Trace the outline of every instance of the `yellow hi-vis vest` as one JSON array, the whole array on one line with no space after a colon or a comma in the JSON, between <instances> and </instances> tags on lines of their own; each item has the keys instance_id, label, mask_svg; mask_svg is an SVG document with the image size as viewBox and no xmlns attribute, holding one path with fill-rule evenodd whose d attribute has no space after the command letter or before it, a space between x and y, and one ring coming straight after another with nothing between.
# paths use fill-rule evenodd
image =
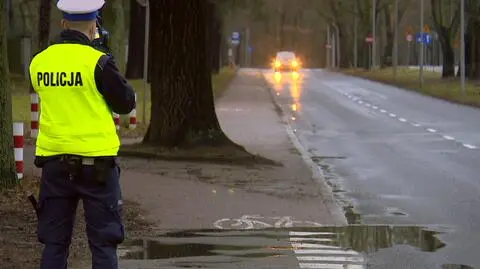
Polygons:
<instances>
[{"instance_id":1,"label":"yellow hi-vis vest","mask_svg":"<svg viewBox=\"0 0 480 269\"><path fill-rule=\"evenodd\" d=\"M32 86L39 95L40 99L40 125L36 145L36 156L50 156L62 154L71 154L89 157L104 156L117 156L120 143L112 116L112 112L101 94L97 89L94 74L97 63L103 53L87 45L77 44L55 44L36 55L32 60L29 68Z\"/></svg>"}]
</instances>

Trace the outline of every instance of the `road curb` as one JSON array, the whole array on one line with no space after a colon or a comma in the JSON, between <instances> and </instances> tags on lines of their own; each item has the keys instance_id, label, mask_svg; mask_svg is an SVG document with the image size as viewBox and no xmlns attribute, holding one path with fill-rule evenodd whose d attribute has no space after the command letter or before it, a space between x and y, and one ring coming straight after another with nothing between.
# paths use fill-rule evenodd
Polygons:
<instances>
[{"instance_id":1,"label":"road curb","mask_svg":"<svg viewBox=\"0 0 480 269\"><path fill-rule=\"evenodd\" d=\"M309 168L311 170L313 179L322 187L322 197L327 208L336 222L340 225L347 225L348 222L345 216L345 212L343 211L333 195L333 191L330 185L327 184L323 171L320 166L319 166L311 159L309 154L300 142L289 123L286 115L281 106L277 102L274 94L272 89L266 79L263 71L258 71L263 80L272 102L281 117L285 123L286 131L288 136L290 140L294 146L299 152L302 158L305 163Z\"/></svg>"}]
</instances>

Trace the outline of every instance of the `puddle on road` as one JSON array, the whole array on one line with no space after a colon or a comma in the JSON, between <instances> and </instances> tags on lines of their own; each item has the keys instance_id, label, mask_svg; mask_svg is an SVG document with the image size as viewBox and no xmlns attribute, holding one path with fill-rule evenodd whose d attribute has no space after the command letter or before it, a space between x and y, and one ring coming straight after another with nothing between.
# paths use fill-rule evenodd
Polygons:
<instances>
[{"instance_id":1,"label":"puddle on road","mask_svg":"<svg viewBox=\"0 0 480 269\"><path fill-rule=\"evenodd\" d=\"M226 263L241 263L248 260L250 265L254 259L272 258L273 263L278 262L278 257L285 257L295 260L301 260L298 250L303 248L308 251L314 251L308 257L316 256L321 257L316 260L326 264L331 257L333 264L338 264L338 258L327 256L329 251L333 249L347 253L358 253L357 257L370 257L381 250L391 250L397 256L402 254L393 248L400 246L406 246L413 247L415 253L419 255L423 253L432 253L447 246L437 236L448 231L444 229L409 226L384 226L351 225L340 227L329 227L253 230L236 231L232 230L195 230L161 234L151 239L140 239L127 242L121 247L120 254L122 260L162 260L170 265L188 261L190 266L213 268L208 266L214 259L218 264L218 259ZM458 265L446 265L441 269L474 269L470 267L462 267ZM363 263L368 264L368 258L362 258ZM326 248L327 252L322 254L322 250Z\"/></svg>"}]
</instances>

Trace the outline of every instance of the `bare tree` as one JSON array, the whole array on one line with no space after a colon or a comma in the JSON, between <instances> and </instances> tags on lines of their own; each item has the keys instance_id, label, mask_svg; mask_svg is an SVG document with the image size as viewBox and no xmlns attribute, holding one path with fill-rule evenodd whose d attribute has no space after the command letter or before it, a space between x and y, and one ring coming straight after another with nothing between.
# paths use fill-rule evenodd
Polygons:
<instances>
[{"instance_id":1,"label":"bare tree","mask_svg":"<svg viewBox=\"0 0 480 269\"><path fill-rule=\"evenodd\" d=\"M7 188L15 185L17 180L15 169L15 165L13 153L13 140L12 107L12 98L10 90L8 86L8 66L7 43L7 18L6 1L0 1L0 82L0 188Z\"/></svg>"}]
</instances>

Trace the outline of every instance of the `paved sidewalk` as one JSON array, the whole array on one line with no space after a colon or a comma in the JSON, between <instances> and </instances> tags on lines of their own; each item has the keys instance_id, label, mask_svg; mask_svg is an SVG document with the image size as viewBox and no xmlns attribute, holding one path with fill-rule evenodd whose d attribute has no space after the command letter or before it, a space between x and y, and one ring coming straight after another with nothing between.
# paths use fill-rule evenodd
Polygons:
<instances>
[{"instance_id":1,"label":"paved sidewalk","mask_svg":"<svg viewBox=\"0 0 480 269\"><path fill-rule=\"evenodd\" d=\"M246 147L248 151L273 159L282 163L284 167L249 168L232 166L175 162L149 161L134 159L123 160L124 168L122 174L125 196L141 203L150 213L150 217L158 222L159 228L168 229L213 228L214 221L225 218L239 218L243 215L257 214L265 217L282 216L290 216L298 220L308 220L323 224L344 224L344 218L332 213L335 209L326 189L312 180L311 172L289 140L285 127L275 109L260 72L241 70L216 105L217 114L223 129L232 140Z\"/></svg>"}]
</instances>

